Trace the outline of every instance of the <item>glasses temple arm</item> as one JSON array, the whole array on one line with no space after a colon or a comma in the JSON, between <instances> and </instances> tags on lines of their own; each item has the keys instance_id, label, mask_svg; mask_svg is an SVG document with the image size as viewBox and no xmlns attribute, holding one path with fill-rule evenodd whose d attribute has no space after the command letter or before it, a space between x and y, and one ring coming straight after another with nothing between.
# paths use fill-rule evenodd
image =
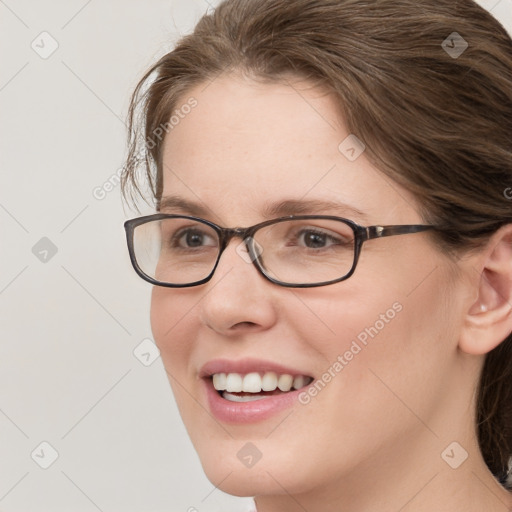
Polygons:
<instances>
[{"instance_id":1,"label":"glasses temple arm","mask_svg":"<svg viewBox=\"0 0 512 512\"><path fill-rule=\"evenodd\" d=\"M392 225L388 226L369 226L365 228L364 239L367 240L389 236L414 233L434 229L435 226L431 225Z\"/></svg>"}]
</instances>

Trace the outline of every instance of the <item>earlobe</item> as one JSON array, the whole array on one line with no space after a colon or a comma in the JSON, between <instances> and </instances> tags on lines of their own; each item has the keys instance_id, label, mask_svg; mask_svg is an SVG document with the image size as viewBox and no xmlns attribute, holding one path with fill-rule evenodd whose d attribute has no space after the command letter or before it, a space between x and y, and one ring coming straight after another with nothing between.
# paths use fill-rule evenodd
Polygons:
<instances>
[{"instance_id":1,"label":"earlobe","mask_svg":"<svg viewBox=\"0 0 512 512\"><path fill-rule=\"evenodd\" d=\"M496 232L482 251L477 266L472 269L478 274L474 281L476 298L470 307L466 315L459 341L459 348L464 352L474 355L483 355L491 351L503 341L512 331L512 225L506 225Z\"/></svg>"}]
</instances>

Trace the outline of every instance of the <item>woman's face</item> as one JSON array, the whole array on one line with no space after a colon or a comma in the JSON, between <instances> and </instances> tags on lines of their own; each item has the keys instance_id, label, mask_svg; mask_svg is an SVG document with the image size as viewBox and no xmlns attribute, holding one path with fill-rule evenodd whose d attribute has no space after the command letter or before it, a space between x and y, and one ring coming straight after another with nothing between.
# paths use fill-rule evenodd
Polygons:
<instances>
[{"instance_id":1,"label":"woman's face","mask_svg":"<svg viewBox=\"0 0 512 512\"><path fill-rule=\"evenodd\" d=\"M437 458L448 442L431 435L425 424L444 432L449 426L442 424L445 391L461 379L457 366L457 336L462 300L458 300L447 260L434 246L425 232L366 241L356 271L347 281L316 288L285 288L267 281L248 260L235 237L227 247L211 280L200 286L178 289L154 287L151 311L152 328L184 422L209 479L227 493L242 495L304 492L337 480L362 475L379 460L404 460L427 449ZM314 206L298 213L334 215L349 218L362 225L410 224L422 223L412 196L372 166L338 118L332 97L299 81L289 85L256 83L236 76L223 76L189 91L181 100L184 105L191 96L198 102L166 136L164 154L163 197L176 196L197 205L197 211L170 206L162 212L199 215L225 227L247 227L268 219L263 210L285 201L327 201L339 204L338 208ZM314 378L313 384L289 395L277 392L261 400L239 403L224 399L213 388L211 373L264 373L272 370L278 375L286 373Z\"/></svg>"}]
</instances>

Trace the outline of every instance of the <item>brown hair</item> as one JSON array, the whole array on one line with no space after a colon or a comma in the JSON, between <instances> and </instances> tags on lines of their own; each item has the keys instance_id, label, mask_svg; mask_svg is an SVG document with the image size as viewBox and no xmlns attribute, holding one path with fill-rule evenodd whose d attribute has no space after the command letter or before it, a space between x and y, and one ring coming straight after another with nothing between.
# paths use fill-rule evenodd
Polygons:
<instances>
[{"instance_id":1,"label":"brown hair","mask_svg":"<svg viewBox=\"0 0 512 512\"><path fill-rule=\"evenodd\" d=\"M512 169L512 40L497 20L471 0L389 0L371 1L345 0L225 0L213 12L202 17L193 33L181 39L173 51L163 56L142 78L133 94L129 114L129 153L122 180L124 197L142 194L140 170L157 204L162 192L162 141L173 125L169 121L190 88L229 71L240 71L253 78L277 82L289 75L307 79L335 93L347 128L366 144L366 155L376 167L417 196L424 221L441 227L435 239L446 252L453 254L479 247L501 226L512 222ZM507 464L512 453L512 334L487 356L479 384L476 421L481 452L490 470L505 484Z\"/></svg>"}]
</instances>

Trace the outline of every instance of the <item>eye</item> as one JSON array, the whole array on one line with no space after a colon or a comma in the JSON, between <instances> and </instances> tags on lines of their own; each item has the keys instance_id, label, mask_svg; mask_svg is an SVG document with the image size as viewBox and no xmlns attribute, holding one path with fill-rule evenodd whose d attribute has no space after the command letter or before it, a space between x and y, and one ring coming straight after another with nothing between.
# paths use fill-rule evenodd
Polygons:
<instances>
[{"instance_id":1,"label":"eye","mask_svg":"<svg viewBox=\"0 0 512 512\"><path fill-rule=\"evenodd\" d=\"M296 238L303 243L305 247L313 249L324 248L329 247L333 245L343 245L348 243L348 241L345 241L341 238L327 233L317 229L307 228L309 229L303 229L297 234Z\"/></svg>"},{"instance_id":2,"label":"eye","mask_svg":"<svg viewBox=\"0 0 512 512\"><path fill-rule=\"evenodd\" d=\"M189 249L205 247L213 247L217 246L217 238L210 233L205 232L197 228L185 228L177 231L168 237L170 248L180 248Z\"/></svg>"}]
</instances>

